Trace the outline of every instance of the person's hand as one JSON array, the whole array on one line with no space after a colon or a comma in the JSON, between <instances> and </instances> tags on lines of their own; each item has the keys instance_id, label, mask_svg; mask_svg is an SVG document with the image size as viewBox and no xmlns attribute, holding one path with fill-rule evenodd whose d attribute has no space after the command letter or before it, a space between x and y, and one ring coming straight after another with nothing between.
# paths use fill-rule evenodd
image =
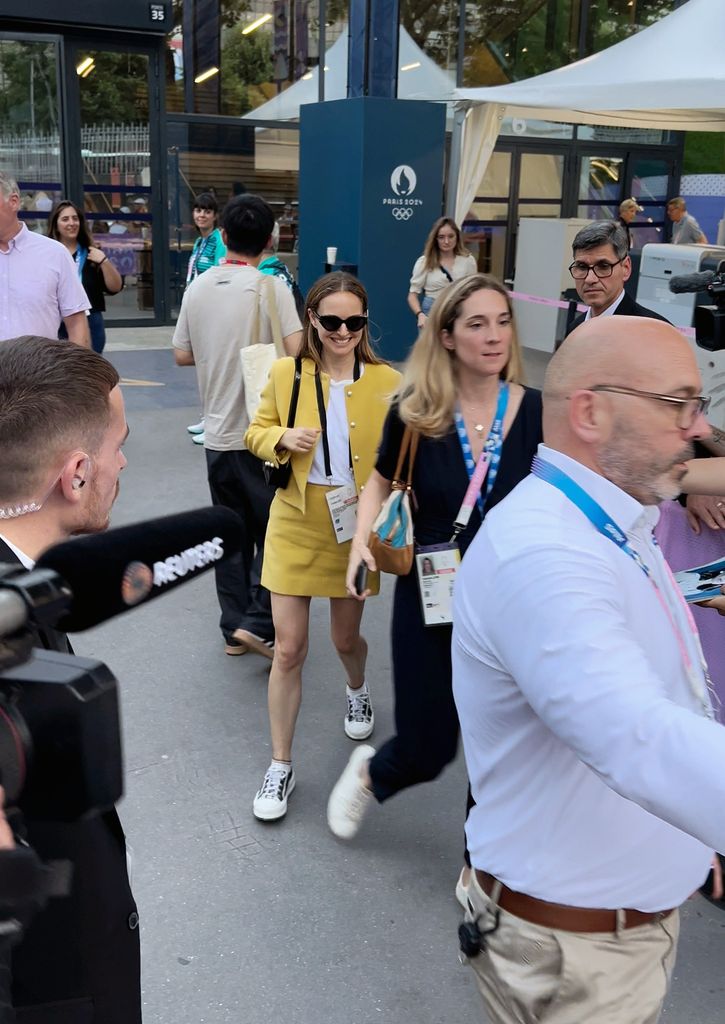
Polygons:
<instances>
[{"instance_id":1,"label":"person's hand","mask_svg":"<svg viewBox=\"0 0 725 1024\"><path fill-rule=\"evenodd\" d=\"M283 434L277 444L277 449L284 449L291 452L306 453L311 451L320 433L320 428L310 428L300 427L287 429Z\"/></svg>"},{"instance_id":2,"label":"person's hand","mask_svg":"<svg viewBox=\"0 0 725 1024\"><path fill-rule=\"evenodd\" d=\"M370 572L376 571L377 567L373 556L366 544L356 535L352 540L346 576L346 587L348 594L358 600L362 601L372 593L369 589L365 589L362 594L358 594L355 585L355 578L360 564L364 562Z\"/></svg>"},{"instance_id":3,"label":"person's hand","mask_svg":"<svg viewBox=\"0 0 725 1024\"><path fill-rule=\"evenodd\" d=\"M417 325L419 329L422 329L425 325L427 321L428 317L425 313L421 311L421 312L417 314Z\"/></svg>"},{"instance_id":4,"label":"person's hand","mask_svg":"<svg viewBox=\"0 0 725 1024\"><path fill-rule=\"evenodd\" d=\"M107 258L104 252L99 248L91 246L88 251L87 257L89 261L97 265L104 261Z\"/></svg>"},{"instance_id":5,"label":"person's hand","mask_svg":"<svg viewBox=\"0 0 725 1024\"><path fill-rule=\"evenodd\" d=\"M11 828L7 821L4 811L5 795L3 787L0 785L0 850L5 849L13 849L15 846L15 839Z\"/></svg>"},{"instance_id":6,"label":"person's hand","mask_svg":"<svg viewBox=\"0 0 725 1024\"><path fill-rule=\"evenodd\" d=\"M701 530L701 522L713 529L725 529L725 496L711 496L690 494L687 498L686 505L688 522L694 533L699 536Z\"/></svg>"},{"instance_id":7,"label":"person's hand","mask_svg":"<svg viewBox=\"0 0 725 1024\"><path fill-rule=\"evenodd\" d=\"M695 602L700 606L714 609L721 615L725 616L725 585L721 589L721 596L715 597L708 600Z\"/></svg>"}]
</instances>

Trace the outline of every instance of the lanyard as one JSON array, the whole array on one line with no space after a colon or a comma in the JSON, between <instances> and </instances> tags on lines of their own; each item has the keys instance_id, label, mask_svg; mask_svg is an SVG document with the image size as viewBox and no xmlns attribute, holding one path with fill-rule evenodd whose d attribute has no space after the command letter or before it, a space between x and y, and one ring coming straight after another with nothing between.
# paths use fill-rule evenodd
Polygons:
<instances>
[{"instance_id":1,"label":"lanyard","mask_svg":"<svg viewBox=\"0 0 725 1024\"><path fill-rule=\"evenodd\" d=\"M328 482L332 480L332 471L329 444L327 436L327 418L319 370L315 371L315 382L318 410L321 428L325 472ZM360 363L358 353L356 349L354 360L353 381L357 381L360 376ZM350 469L352 469L352 456L349 444L348 443Z\"/></svg>"},{"instance_id":2,"label":"lanyard","mask_svg":"<svg viewBox=\"0 0 725 1024\"><path fill-rule=\"evenodd\" d=\"M503 423L508 403L509 391L507 382L500 382L497 406L492 426L477 463L474 463L471 446L460 409L456 409L454 416L457 431L469 479L469 484L454 524L454 538L467 527L475 503L483 519L485 504L491 493L497 476L503 441ZM486 489L485 496L480 495L484 479L486 479Z\"/></svg>"},{"instance_id":3,"label":"lanyard","mask_svg":"<svg viewBox=\"0 0 725 1024\"><path fill-rule=\"evenodd\" d=\"M82 281L82 273L88 254L88 249L79 245L76 251L75 256L78 276Z\"/></svg>"},{"instance_id":4,"label":"lanyard","mask_svg":"<svg viewBox=\"0 0 725 1024\"><path fill-rule=\"evenodd\" d=\"M207 237L198 239L199 244L195 252L192 252L192 256L189 262L187 273L187 286L197 275L197 270L199 262L212 241L214 233L213 230Z\"/></svg>"},{"instance_id":5,"label":"lanyard","mask_svg":"<svg viewBox=\"0 0 725 1024\"><path fill-rule=\"evenodd\" d=\"M587 517L597 531L613 542L629 557L633 560L651 584L676 637L681 657L691 689L709 718L715 717L707 694L708 689L713 692L697 629L689 607L681 596L667 563L662 561L672 586L670 591L676 598L685 616L695 647L698 652L705 681L703 686L701 675L693 664L682 631L649 567L630 544L625 533L600 505L566 473L536 454L532 464L532 473L559 490Z\"/></svg>"}]
</instances>

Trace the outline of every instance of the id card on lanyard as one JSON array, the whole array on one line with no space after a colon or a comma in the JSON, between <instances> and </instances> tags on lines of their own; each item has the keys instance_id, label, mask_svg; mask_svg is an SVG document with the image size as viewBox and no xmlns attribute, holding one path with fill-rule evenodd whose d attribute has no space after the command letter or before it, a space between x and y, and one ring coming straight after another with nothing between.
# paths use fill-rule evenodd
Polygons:
<instances>
[{"instance_id":1,"label":"id card on lanyard","mask_svg":"<svg viewBox=\"0 0 725 1024\"><path fill-rule=\"evenodd\" d=\"M567 474L537 454L532 462L532 474L556 488L584 514L598 532L617 545L621 551L633 560L649 581L668 620L676 638L683 666L692 692L700 704L704 714L709 718L715 718L708 692L713 690L695 622L689 608L681 595L666 561L662 562L672 584L672 595L679 603L700 661L699 672L692 660L680 627L649 567L630 544L625 533L591 495Z\"/></svg>"},{"instance_id":2,"label":"id card on lanyard","mask_svg":"<svg viewBox=\"0 0 725 1024\"><path fill-rule=\"evenodd\" d=\"M340 544L351 540L355 532L357 515L358 495L354 482L331 489L325 495L336 541ZM321 428L321 441L323 448L325 471L328 481L332 481L332 472L329 443L327 435L327 418L319 372L315 373L316 394ZM360 374L359 358L356 351L353 375L353 381L359 380ZM352 471L352 455L348 444L349 466Z\"/></svg>"},{"instance_id":3,"label":"id card on lanyard","mask_svg":"<svg viewBox=\"0 0 725 1024\"><path fill-rule=\"evenodd\" d=\"M452 539L446 544L417 546L415 563L424 622L428 626L452 623L452 594L460 559L460 552L456 538L467 526L476 503L482 516L485 504L492 491L498 471L503 441L503 425L508 403L509 391L507 382L500 382L499 387L498 402L492 426L477 463L473 461L472 450L461 412L456 409L455 422L469 480L469 484L454 522ZM486 484L485 497L480 494L485 480Z\"/></svg>"}]
</instances>

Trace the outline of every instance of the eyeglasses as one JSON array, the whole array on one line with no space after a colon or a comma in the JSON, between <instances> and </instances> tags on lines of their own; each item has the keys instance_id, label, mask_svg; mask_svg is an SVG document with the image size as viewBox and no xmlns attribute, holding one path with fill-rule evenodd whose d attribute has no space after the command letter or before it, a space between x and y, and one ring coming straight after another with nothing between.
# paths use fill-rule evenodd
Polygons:
<instances>
[{"instance_id":1,"label":"eyeglasses","mask_svg":"<svg viewBox=\"0 0 725 1024\"><path fill-rule=\"evenodd\" d=\"M578 280L583 280L588 276L589 272L593 270L597 278L607 278L611 276L614 267L623 262L626 256L621 259L613 262L602 260L590 265L582 261L576 261L572 262L568 269L573 279Z\"/></svg>"},{"instance_id":2,"label":"eyeglasses","mask_svg":"<svg viewBox=\"0 0 725 1024\"><path fill-rule=\"evenodd\" d=\"M688 398L683 398L624 387L603 384L593 386L587 390L594 392L607 392L647 398L678 406L677 425L681 430L691 429L699 415L705 415L710 407L711 398L704 396L696 396Z\"/></svg>"},{"instance_id":3,"label":"eyeglasses","mask_svg":"<svg viewBox=\"0 0 725 1024\"><path fill-rule=\"evenodd\" d=\"M344 324L347 329L350 333L356 333L362 331L367 324L368 320L367 315L354 315L344 319L334 315L321 315L315 312L315 316L319 323L326 331L331 332L337 331Z\"/></svg>"}]
</instances>

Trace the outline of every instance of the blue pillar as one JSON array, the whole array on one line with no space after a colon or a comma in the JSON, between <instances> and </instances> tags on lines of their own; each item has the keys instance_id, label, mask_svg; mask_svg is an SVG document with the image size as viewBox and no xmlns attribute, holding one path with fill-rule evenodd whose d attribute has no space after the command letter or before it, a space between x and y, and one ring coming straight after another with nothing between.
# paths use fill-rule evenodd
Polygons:
<instances>
[{"instance_id":1,"label":"blue pillar","mask_svg":"<svg viewBox=\"0 0 725 1024\"><path fill-rule=\"evenodd\" d=\"M388 98L396 98L397 90L399 26L399 0L350 0L349 11L348 80L348 97L374 96Z\"/></svg>"},{"instance_id":2,"label":"blue pillar","mask_svg":"<svg viewBox=\"0 0 725 1024\"><path fill-rule=\"evenodd\" d=\"M301 106L300 179L300 284L305 291L324 273L327 247L337 247L337 265L351 265L368 290L373 337L379 337L378 348L387 359L402 360L417 335L414 318L407 305L410 275L434 220L441 215L442 205L445 129L445 104L362 97Z\"/></svg>"}]
</instances>

